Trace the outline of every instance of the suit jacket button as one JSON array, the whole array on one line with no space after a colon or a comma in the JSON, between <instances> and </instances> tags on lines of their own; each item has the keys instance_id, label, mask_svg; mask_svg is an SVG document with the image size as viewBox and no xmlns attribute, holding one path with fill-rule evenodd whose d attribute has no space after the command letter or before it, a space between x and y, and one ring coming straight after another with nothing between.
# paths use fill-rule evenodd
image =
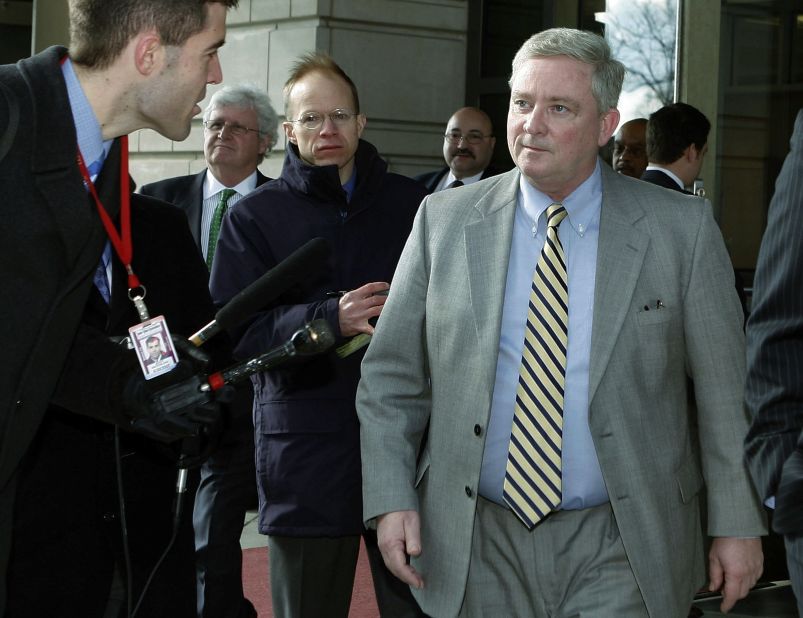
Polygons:
<instances>
[{"instance_id":1,"label":"suit jacket button","mask_svg":"<svg viewBox=\"0 0 803 618\"><path fill-rule=\"evenodd\" d=\"M480 425L479 424L475 424L473 429L475 436L480 436L482 432L482 429Z\"/></svg>"},{"instance_id":2,"label":"suit jacket button","mask_svg":"<svg viewBox=\"0 0 803 618\"><path fill-rule=\"evenodd\" d=\"M472 489L468 486L465 487L465 492L468 497L471 498L473 495Z\"/></svg>"}]
</instances>

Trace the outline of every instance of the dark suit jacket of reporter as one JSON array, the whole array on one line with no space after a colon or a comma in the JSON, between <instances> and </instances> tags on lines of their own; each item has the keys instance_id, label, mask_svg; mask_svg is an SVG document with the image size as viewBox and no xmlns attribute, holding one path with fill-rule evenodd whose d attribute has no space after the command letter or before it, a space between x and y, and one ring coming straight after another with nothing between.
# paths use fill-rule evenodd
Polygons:
<instances>
[{"instance_id":1,"label":"dark suit jacket of reporter","mask_svg":"<svg viewBox=\"0 0 803 618\"><path fill-rule=\"evenodd\" d=\"M0 184L3 188L2 210L3 224L0 228L0 285L10 295L0 310L0 337L5 349L5 361L0 376L0 494L5 489L38 428L72 346L90 343L94 336L84 330L80 322L107 237L93 203L88 196L76 163L77 139L66 88L60 68L60 59L67 53L63 47L54 47L18 63L0 67ZM119 359L119 347L103 341L96 350L95 381L100 389ZM89 412L103 417L109 413L108 406L96 404ZM105 202L112 217L116 216L117 202Z\"/></svg>"},{"instance_id":2,"label":"dark suit jacket of reporter","mask_svg":"<svg viewBox=\"0 0 803 618\"><path fill-rule=\"evenodd\" d=\"M93 615L97 603L105 606L116 562L121 564L123 559L112 426L69 412L82 410L90 400L101 395L91 384L95 364L89 349L70 356L63 370L62 381L81 384L81 390L69 396L55 396L61 405L51 405L20 469L14 527L15 550L9 570L9 610L27 611L37 615ZM132 195L133 269L147 289L145 301L152 316L164 315L172 334L186 336L207 323L215 313L208 292L208 273L188 231L182 211L149 197ZM122 453L121 466L125 499L134 599L138 597L153 565L167 545L172 532L171 506L175 497L176 451L138 435L122 432L120 436ZM194 536L192 526L192 502L197 481L193 475L185 502L185 511L175 543L142 603L143 615L196 616ZM127 295L126 273L119 259L113 259L112 297L108 307L92 287L82 320L84 326L105 336L126 336L129 327L141 321ZM41 595L42 576L55 589L51 595ZM81 558L76 563L70 554L73 542L82 548ZM64 568L57 581L48 577L54 564ZM222 339L209 341L208 353L226 341ZM138 367L132 352L132 365Z\"/></svg>"},{"instance_id":3,"label":"dark suit jacket of reporter","mask_svg":"<svg viewBox=\"0 0 803 618\"><path fill-rule=\"evenodd\" d=\"M746 442L747 461L761 498L776 497L776 507L773 522L776 531L786 534L803 534L803 378L803 235L803 109L797 115L790 150L776 183L776 190L769 208L767 228L762 241L755 275L752 313L747 325L747 347L748 369L746 387L746 401L754 417Z\"/></svg>"},{"instance_id":4,"label":"dark suit jacket of reporter","mask_svg":"<svg viewBox=\"0 0 803 618\"><path fill-rule=\"evenodd\" d=\"M434 192L442 178L447 175L449 171L449 167L444 167L443 169L430 172L415 176L414 179L423 184L427 189L428 195ZM502 173L491 165L484 170L480 179L482 180Z\"/></svg>"},{"instance_id":5,"label":"dark suit jacket of reporter","mask_svg":"<svg viewBox=\"0 0 803 618\"><path fill-rule=\"evenodd\" d=\"M201 225L203 197L203 187L207 169L193 175L186 175L166 179L152 183L146 184L139 188L139 192L144 195L151 196L172 204L184 210L187 216L191 231L198 247L201 251ZM270 179L257 170L257 188Z\"/></svg>"}]
</instances>

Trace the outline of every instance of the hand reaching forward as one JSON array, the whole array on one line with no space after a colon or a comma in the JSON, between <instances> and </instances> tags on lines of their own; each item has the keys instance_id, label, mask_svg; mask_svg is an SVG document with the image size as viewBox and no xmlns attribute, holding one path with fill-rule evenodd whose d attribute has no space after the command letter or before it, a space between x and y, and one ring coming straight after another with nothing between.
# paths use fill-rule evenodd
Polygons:
<instances>
[{"instance_id":1,"label":"hand reaching forward","mask_svg":"<svg viewBox=\"0 0 803 618\"><path fill-rule=\"evenodd\" d=\"M408 556L417 556L421 553L420 530L420 520L417 511L398 511L384 514L377 518L377 529L378 545L386 566L399 579L412 587L420 589L424 587L423 577L408 563Z\"/></svg>"}]
</instances>

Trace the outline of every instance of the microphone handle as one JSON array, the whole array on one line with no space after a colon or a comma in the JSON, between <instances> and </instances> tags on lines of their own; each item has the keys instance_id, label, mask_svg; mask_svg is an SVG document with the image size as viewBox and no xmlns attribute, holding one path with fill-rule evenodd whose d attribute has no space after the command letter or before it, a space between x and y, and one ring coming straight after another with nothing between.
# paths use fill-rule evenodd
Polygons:
<instances>
[{"instance_id":1,"label":"microphone handle","mask_svg":"<svg viewBox=\"0 0 803 618\"><path fill-rule=\"evenodd\" d=\"M239 383L254 374L277 366L296 355L295 347L292 341L287 341L286 343L259 356L208 376L208 385L202 385L201 390L217 390L224 385Z\"/></svg>"}]
</instances>

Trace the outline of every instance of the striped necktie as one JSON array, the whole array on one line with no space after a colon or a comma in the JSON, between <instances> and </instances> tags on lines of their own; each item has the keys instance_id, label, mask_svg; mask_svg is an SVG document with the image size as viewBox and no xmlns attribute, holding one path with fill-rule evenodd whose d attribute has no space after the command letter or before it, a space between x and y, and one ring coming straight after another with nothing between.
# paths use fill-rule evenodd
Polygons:
<instances>
[{"instance_id":1,"label":"striped necktie","mask_svg":"<svg viewBox=\"0 0 803 618\"><path fill-rule=\"evenodd\" d=\"M223 217L227 209L230 198L237 193L234 189L227 188L220 191L220 198L213 215L210 225L207 256L207 266L211 270Z\"/></svg>"},{"instance_id":2,"label":"striped necktie","mask_svg":"<svg viewBox=\"0 0 803 618\"><path fill-rule=\"evenodd\" d=\"M564 391L568 334L568 288L565 255L556 229L567 213L562 204L552 204L546 211L547 225L546 240L536 265L529 302L524 344L503 491L504 501L530 530L560 504L562 497L561 462Z\"/></svg>"}]
</instances>

